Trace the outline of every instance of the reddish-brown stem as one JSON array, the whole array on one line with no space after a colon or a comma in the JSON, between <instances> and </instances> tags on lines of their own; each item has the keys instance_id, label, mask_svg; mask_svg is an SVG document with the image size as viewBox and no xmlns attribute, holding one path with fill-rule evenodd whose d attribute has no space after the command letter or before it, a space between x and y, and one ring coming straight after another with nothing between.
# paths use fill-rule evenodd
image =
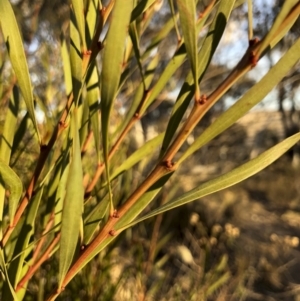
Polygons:
<instances>
[{"instance_id":1,"label":"reddish-brown stem","mask_svg":"<svg viewBox=\"0 0 300 301\"><path fill-rule=\"evenodd\" d=\"M143 98L138 107L136 112L130 120L126 126L111 149L108 155L108 160L112 160L111 159L114 155L118 149L120 145L131 129L136 122L136 121L140 119L140 115L144 105L150 94L150 92L146 91ZM98 164L97 169L92 180L88 186L85 192L85 198L89 197L98 180L103 172L105 167L104 163L100 163L102 164Z\"/></svg>"},{"instance_id":2,"label":"reddish-brown stem","mask_svg":"<svg viewBox=\"0 0 300 301\"><path fill-rule=\"evenodd\" d=\"M2 96L1 101L4 106L5 103L5 106L7 102L17 81L17 80L16 76L13 76L13 77L8 88L4 93Z\"/></svg>"},{"instance_id":3,"label":"reddish-brown stem","mask_svg":"<svg viewBox=\"0 0 300 301\"><path fill-rule=\"evenodd\" d=\"M21 279L16 288L16 292L17 292L23 288L23 287L30 279L40 267L49 257L51 253L54 248L58 243L60 239L60 233L58 233L53 240L47 249L36 263L32 266L29 269L23 278Z\"/></svg>"},{"instance_id":4,"label":"reddish-brown stem","mask_svg":"<svg viewBox=\"0 0 300 301\"><path fill-rule=\"evenodd\" d=\"M2 239L1 244L2 248L6 244L13 230L19 221L32 196L35 185L41 173L49 154L55 143L58 137L65 128L65 122L69 112L71 106L73 101L73 94L71 94L69 98L64 111L57 126L55 128L48 144L44 146L41 146L41 149L37 165L31 180L29 184L25 194L17 210L13 220L10 225L5 232Z\"/></svg>"},{"instance_id":5,"label":"reddish-brown stem","mask_svg":"<svg viewBox=\"0 0 300 301\"><path fill-rule=\"evenodd\" d=\"M82 267L84 262L86 262L91 255L98 246L106 239L112 236L119 234L118 231L113 230L115 225L119 219L118 218L110 217L106 224L98 235L84 250L81 255L74 264L69 271L66 276L61 287L65 287L78 272ZM165 174L169 172L164 165L160 164L155 168L144 182L136 190L129 198L125 204L118 210L119 217L122 217L128 210L148 189L158 180ZM56 296L61 292L59 290L50 296L48 300L54 300Z\"/></svg>"},{"instance_id":6,"label":"reddish-brown stem","mask_svg":"<svg viewBox=\"0 0 300 301\"><path fill-rule=\"evenodd\" d=\"M104 170L105 165L103 164L105 163L98 163L96 171L92 180L86 189L84 198L87 199L89 197L90 197L91 192L95 186L97 182Z\"/></svg>"},{"instance_id":7,"label":"reddish-brown stem","mask_svg":"<svg viewBox=\"0 0 300 301\"><path fill-rule=\"evenodd\" d=\"M199 15L199 19L202 19L204 17L210 12L216 1L217 0L212 0L206 7L203 12L202 11Z\"/></svg>"},{"instance_id":8,"label":"reddish-brown stem","mask_svg":"<svg viewBox=\"0 0 300 301\"><path fill-rule=\"evenodd\" d=\"M39 241L34 251L32 258L32 262L35 263L36 260L40 253L40 251L45 242L46 238L47 238L46 234L51 228L53 224L54 220L54 214L55 216L54 210L51 214L47 224L43 232L42 237Z\"/></svg>"},{"instance_id":9,"label":"reddish-brown stem","mask_svg":"<svg viewBox=\"0 0 300 301\"><path fill-rule=\"evenodd\" d=\"M161 226L163 214L160 214L156 217L155 222L153 228L150 244L148 258L147 265L146 263L145 272L147 278L150 274L151 273L154 259L155 251L159 234L160 224ZM163 195L162 200L160 205L162 205L164 204L166 199L165 195Z\"/></svg>"}]
</instances>

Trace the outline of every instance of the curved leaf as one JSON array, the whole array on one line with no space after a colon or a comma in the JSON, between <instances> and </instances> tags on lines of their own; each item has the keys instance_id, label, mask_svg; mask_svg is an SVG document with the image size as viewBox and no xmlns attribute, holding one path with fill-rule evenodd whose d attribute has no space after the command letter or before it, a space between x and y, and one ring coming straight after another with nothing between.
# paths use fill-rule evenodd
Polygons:
<instances>
[{"instance_id":1,"label":"curved leaf","mask_svg":"<svg viewBox=\"0 0 300 301\"><path fill-rule=\"evenodd\" d=\"M65 86L66 94L69 95L72 91L72 77L70 61L70 56L68 51L65 37L63 33L61 35L61 56L63 65L63 69Z\"/></svg>"},{"instance_id":2,"label":"curved leaf","mask_svg":"<svg viewBox=\"0 0 300 301\"><path fill-rule=\"evenodd\" d=\"M143 1L139 1L139 2L133 10L131 16L131 21L129 22L133 22L134 21L148 9L156 0L141 0Z\"/></svg>"},{"instance_id":3,"label":"curved leaf","mask_svg":"<svg viewBox=\"0 0 300 301\"><path fill-rule=\"evenodd\" d=\"M284 20L290 12L292 10L293 6L300 2L298 1L300 0L291 0L287 1L284 1L282 7L273 24L273 25L263 40L258 50L257 56L258 55L266 49L270 44L275 37L278 30L280 26L283 22Z\"/></svg>"},{"instance_id":4,"label":"curved leaf","mask_svg":"<svg viewBox=\"0 0 300 301\"><path fill-rule=\"evenodd\" d=\"M0 0L0 22L4 38L12 66L16 75L23 97L25 101L28 112L32 121L39 140L40 142L40 137L36 120L34 110L34 102L32 90L26 58L21 37L13 10L8 0Z\"/></svg>"},{"instance_id":5,"label":"curved leaf","mask_svg":"<svg viewBox=\"0 0 300 301\"><path fill-rule=\"evenodd\" d=\"M89 244L95 232L100 225L104 218L107 213L107 211L109 207L109 196L107 193L106 195L95 207L86 218L84 221L84 237L83 244L85 245Z\"/></svg>"},{"instance_id":6,"label":"curved leaf","mask_svg":"<svg viewBox=\"0 0 300 301\"><path fill-rule=\"evenodd\" d=\"M14 301L18 301L19 300L16 294L8 276L8 274L4 257L4 252L2 248L0 250L0 266L2 274L3 275L5 276L5 281L6 281L8 286L10 290L11 295Z\"/></svg>"},{"instance_id":7,"label":"curved leaf","mask_svg":"<svg viewBox=\"0 0 300 301\"><path fill-rule=\"evenodd\" d=\"M116 132L117 133L122 132L126 126L130 121L133 117L137 110L143 100L144 94L145 93L144 88L144 84L140 83L135 92L135 94L130 108L127 112L119 127ZM159 62L159 54L158 54L153 57L153 58L148 65L146 69L145 76L145 81L146 89L149 89L150 85L152 82L155 72L155 70ZM143 111L142 109L141 107L141 111Z\"/></svg>"},{"instance_id":8,"label":"curved leaf","mask_svg":"<svg viewBox=\"0 0 300 301\"><path fill-rule=\"evenodd\" d=\"M74 98L75 105L78 106L78 104L82 88L83 71L82 54L80 44L80 36L78 30L76 26L76 22L74 19L75 17L71 11L70 33L71 42L70 49L70 60L72 79L72 86Z\"/></svg>"},{"instance_id":9,"label":"curved leaf","mask_svg":"<svg viewBox=\"0 0 300 301\"><path fill-rule=\"evenodd\" d=\"M266 151L257 157L227 173L212 180L211 180L184 194L178 198L165 204L130 224L125 227L127 228L144 220L170 210L188 203L205 196L211 194L229 187L234 185L248 178L257 173L275 161L300 140L300 132L286 139L280 143Z\"/></svg>"},{"instance_id":10,"label":"curved leaf","mask_svg":"<svg viewBox=\"0 0 300 301\"><path fill-rule=\"evenodd\" d=\"M15 213L20 199L22 194L22 183L20 179L14 171L4 162L0 159L0 184L4 187L10 191L9 204L9 215L10 223L12 223L14 218Z\"/></svg>"}]
</instances>

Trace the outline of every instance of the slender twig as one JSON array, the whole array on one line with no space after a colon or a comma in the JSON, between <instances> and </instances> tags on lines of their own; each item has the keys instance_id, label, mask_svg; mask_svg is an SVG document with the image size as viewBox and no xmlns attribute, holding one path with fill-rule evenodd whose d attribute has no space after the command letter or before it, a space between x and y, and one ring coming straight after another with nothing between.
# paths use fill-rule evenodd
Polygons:
<instances>
[{"instance_id":1,"label":"slender twig","mask_svg":"<svg viewBox=\"0 0 300 301\"><path fill-rule=\"evenodd\" d=\"M12 222L5 232L1 242L2 248L6 244L12 232L19 221L32 196L35 185L43 169L48 156L54 145L58 137L64 129L66 120L71 107L73 102L73 94L71 94L67 102L66 106L58 123L54 130L51 138L48 144L40 147L41 149L36 168L34 172L25 194L17 210Z\"/></svg>"},{"instance_id":2,"label":"slender twig","mask_svg":"<svg viewBox=\"0 0 300 301\"><path fill-rule=\"evenodd\" d=\"M42 234L42 237L39 241L34 251L32 258L32 262L35 263L36 260L40 253L40 251L43 246L45 242L47 237L46 235L51 229L54 221L55 213L54 211L53 211L50 216L47 224Z\"/></svg>"},{"instance_id":3,"label":"slender twig","mask_svg":"<svg viewBox=\"0 0 300 301\"><path fill-rule=\"evenodd\" d=\"M24 286L35 273L46 260L48 260L51 253L54 248L58 243L60 239L61 234L59 233L58 233L50 244L47 249L35 264L29 268L29 269L23 278L21 279L16 288L16 292L17 292L22 289L23 289Z\"/></svg>"},{"instance_id":4,"label":"slender twig","mask_svg":"<svg viewBox=\"0 0 300 301\"><path fill-rule=\"evenodd\" d=\"M130 120L112 147L108 155L108 160L112 160L111 159L115 154L121 144L126 137L128 132L132 129L133 125L141 118L141 112L143 108L144 105L148 99L150 95L151 91L146 91L145 93L144 91L144 96L141 101L135 113ZM105 168L105 164L103 163L99 163L96 171L93 178L87 188L85 192L85 198L88 198L90 195L98 180L102 174Z\"/></svg>"}]
</instances>

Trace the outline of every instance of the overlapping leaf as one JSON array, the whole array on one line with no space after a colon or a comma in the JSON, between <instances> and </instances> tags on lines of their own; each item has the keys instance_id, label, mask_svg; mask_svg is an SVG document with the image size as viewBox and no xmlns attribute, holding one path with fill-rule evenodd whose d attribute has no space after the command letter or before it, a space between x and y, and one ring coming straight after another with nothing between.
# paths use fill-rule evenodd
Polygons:
<instances>
[{"instance_id":1,"label":"overlapping leaf","mask_svg":"<svg viewBox=\"0 0 300 301\"><path fill-rule=\"evenodd\" d=\"M26 104L27 109L34 126L36 133L40 142L40 137L34 111L34 102L31 83L25 54L21 37L15 16L9 0L0 0L0 21L1 27L8 52L10 59L12 65L18 81L19 86Z\"/></svg>"}]
</instances>

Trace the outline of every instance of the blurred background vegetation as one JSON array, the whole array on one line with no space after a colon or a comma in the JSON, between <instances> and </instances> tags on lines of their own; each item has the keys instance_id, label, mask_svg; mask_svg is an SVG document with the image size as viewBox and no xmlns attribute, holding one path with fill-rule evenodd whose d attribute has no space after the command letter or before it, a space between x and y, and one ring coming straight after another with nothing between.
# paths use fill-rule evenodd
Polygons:
<instances>
[{"instance_id":1,"label":"blurred background vegetation","mask_svg":"<svg viewBox=\"0 0 300 301\"><path fill-rule=\"evenodd\" d=\"M240 184L170 212L158 217L138 225L122 234L121 242L115 242L80 273L66 289L59 300L249 300L300 300L300 156L298 144L290 152L264 171ZM197 184L231 169L255 156L286 137L299 131L300 111L300 70L298 64L284 79L280 85L257 107L233 126L200 150L179 171L164 188L156 202L163 203L180 192L189 190ZM69 26L69 2L64 0L12 0L12 4L25 42L25 48L33 84L40 129L44 136L50 134L59 112L63 109L66 94L60 56L61 33ZM234 10L220 46L202 84L202 91L208 94L225 78L244 53L241 49L248 45L247 30L247 9L243 5ZM178 84L183 81L190 67L187 61L177 72L164 91L133 130L127 142L127 153L131 153L147 140L159 133L166 123L178 91ZM213 107L197 127L187 142L192 143L195 137L222 112L260 79L267 70L266 66L273 66L282 53L291 46L300 33L300 19L271 54L264 57L255 69L250 72L219 102ZM21 144L14 147L11 165L23 178L23 183L28 183L39 149L29 130L24 135ZM280 0L261 1L255 0L253 4L254 36L261 37L266 33L284 1ZM44 280L55 276L58 266L54 259L44 265L28 288L29 294L28 300L40 300L45 292L51 291L53 283ZM158 0L156 16L143 36L141 47L147 47L147 41L153 37L171 15L167 1ZM154 73L160 74L177 45L177 37L174 29L159 47L160 61ZM9 61L2 61L1 66L3 88L0 105L0 133L2 128L7 105L6 93L10 86ZM134 186L141 174L149 170L151 163L150 158L133 171L130 178ZM138 72L133 73L126 89L130 91L135 90ZM117 119L125 112L124 104L120 98ZM199 12L204 9L209 1L199 1ZM25 124L28 119L25 114L18 119ZM88 155L83 168L90 169ZM123 189L123 199L130 192ZM1 40L1 53L5 51ZM26 160L19 159L26 154Z\"/></svg>"}]
</instances>

